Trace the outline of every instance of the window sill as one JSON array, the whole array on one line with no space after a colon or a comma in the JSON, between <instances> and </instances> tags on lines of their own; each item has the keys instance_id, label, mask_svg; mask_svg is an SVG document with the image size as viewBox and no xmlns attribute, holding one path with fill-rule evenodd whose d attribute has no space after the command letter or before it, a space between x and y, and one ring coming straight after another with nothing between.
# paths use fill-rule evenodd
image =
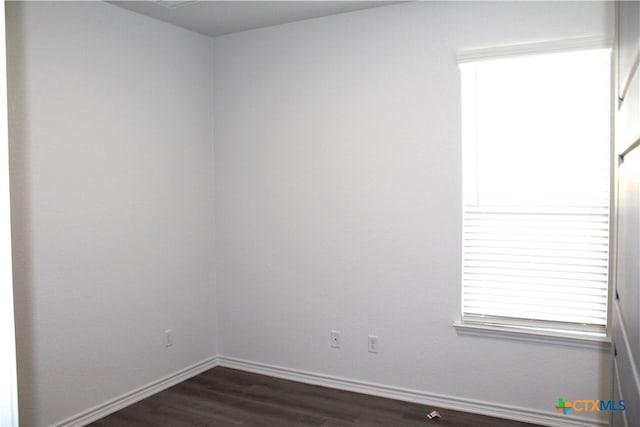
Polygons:
<instances>
[{"instance_id":1,"label":"window sill","mask_svg":"<svg viewBox=\"0 0 640 427\"><path fill-rule=\"evenodd\" d=\"M459 335L477 336L548 344L565 346L569 347L587 349L605 351L609 351L611 343L611 339L606 336L602 336L595 334L586 334L567 332L559 332L536 329L530 329L506 326L500 326L492 324L472 323L466 323L462 321L456 321L453 325Z\"/></svg>"}]
</instances>

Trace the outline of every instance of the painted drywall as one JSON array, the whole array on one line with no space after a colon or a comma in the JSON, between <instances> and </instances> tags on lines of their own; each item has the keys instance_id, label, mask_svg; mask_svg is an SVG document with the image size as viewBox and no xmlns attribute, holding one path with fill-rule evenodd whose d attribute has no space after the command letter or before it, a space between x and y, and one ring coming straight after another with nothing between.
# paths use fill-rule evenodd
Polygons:
<instances>
[{"instance_id":1,"label":"painted drywall","mask_svg":"<svg viewBox=\"0 0 640 427\"><path fill-rule=\"evenodd\" d=\"M216 260L220 323L219 347L223 356L274 366L419 391L553 415L558 397L569 399L607 399L610 392L610 356L606 351L456 334L452 325L460 316L461 237L460 94L456 52L460 50L572 38L613 36L613 5L593 2L414 2L214 38L214 101ZM336 350L329 345L329 330L341 330L342 348ZM367 352L367 334L379 336L379 354ZM582 414L584 420L594 420L599 414Z\"/></svg>"},{"instance_id":2,"label":"painted drywall","mask_svg":"<svg viewBox=\"0 0 640 427\"><path fill-rule=\"evenodd\" d=\"M22 425L52 425L215 355L215 310L213 226L213 165L211 137L212 84L210 39L100 2L7 2L7 19L10 113L10 142L14 262L20 415ZM164 330L173 329L174 346L166 348Z\"/></svg>"},{"instance_id":3,"label":"painted drywall","mask_svg":"<svg viewBox=\"0 0 640 427\"><path fill-rule=\"evenodd\" d=\"M7 3L13 238L21 420L24 425L52 425L219 353L232 358L492 404L553 413L556 397L597 399L609 393L610 373L607 352L554 345L457 335L451 324L459 317L460 192L459 97L456 50L506 44L609 34L613 15L609 7L598 3L424 3L404 4L227 36L211 40L99 2ZM342 349L328 347L330 329L342 331ZM367 353L366 335L379 335L379 354ZM175 345L166 349L164 329L174 330Z\"/></svg>"}]
</instances>

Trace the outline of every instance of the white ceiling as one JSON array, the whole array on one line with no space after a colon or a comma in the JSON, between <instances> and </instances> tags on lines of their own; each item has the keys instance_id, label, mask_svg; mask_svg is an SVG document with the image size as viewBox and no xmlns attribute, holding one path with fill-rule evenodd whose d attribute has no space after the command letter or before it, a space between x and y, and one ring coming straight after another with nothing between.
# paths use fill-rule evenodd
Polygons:
<instances>
[{"instance_id":1,"label":"white ceiling","mask_svg":"<svg viewBox=\"0 0 640 427\"><path fill-rule=\"evenodd\" d=\"M170 23L211 37L242 31L297 21L387 5L400 2L398 0L386 1L316 1L312 0L294 1L227 1L219 0L197 1L173 8L169 8L156 1L144 0L142 1L109 1L107 2L144 15Z\"/></svg>"}]
</instances>

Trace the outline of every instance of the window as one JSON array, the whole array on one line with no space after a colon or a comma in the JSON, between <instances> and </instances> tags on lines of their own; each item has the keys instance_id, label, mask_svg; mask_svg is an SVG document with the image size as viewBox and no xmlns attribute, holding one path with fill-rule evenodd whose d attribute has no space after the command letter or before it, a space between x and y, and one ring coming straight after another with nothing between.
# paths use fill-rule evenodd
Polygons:
<instances>
[{"instance_id":1,"label":"window","mask_svg":"<svg viewBox=\"0 0 640 427\"><path fill-rule=\"evenodd\" d=\"M462 307L463 321L524 327L603 333L607 322L608 285L610 136L610 49L592 49L579 51L515 56L461 63L463 144L463 222Z\"/></svg>"}]
</instances>

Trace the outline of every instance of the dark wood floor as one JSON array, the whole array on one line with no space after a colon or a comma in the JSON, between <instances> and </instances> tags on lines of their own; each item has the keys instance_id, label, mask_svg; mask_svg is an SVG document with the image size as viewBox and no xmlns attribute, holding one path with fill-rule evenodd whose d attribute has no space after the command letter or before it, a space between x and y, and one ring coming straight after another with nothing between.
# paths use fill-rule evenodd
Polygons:
<instances>
[{"instance_id":1,"label":"dark wood floor","mask_svg":"<svg viewBox=\"0 0 640 427\"><path fill-rule=\"evenodd\" d=\"M96 427L119 426L169 426L173 427L190 426L268 426L272 427L305 426L345 427L350 426L377 426L410 427L414 426L463 427L525 427L533 424L528 424L365 395L274 378L221 367L217 367L106 417L90 425ZM436 409L441 415L440 419L428 420L426 414Z\"/></svg>"}]
</instances>

